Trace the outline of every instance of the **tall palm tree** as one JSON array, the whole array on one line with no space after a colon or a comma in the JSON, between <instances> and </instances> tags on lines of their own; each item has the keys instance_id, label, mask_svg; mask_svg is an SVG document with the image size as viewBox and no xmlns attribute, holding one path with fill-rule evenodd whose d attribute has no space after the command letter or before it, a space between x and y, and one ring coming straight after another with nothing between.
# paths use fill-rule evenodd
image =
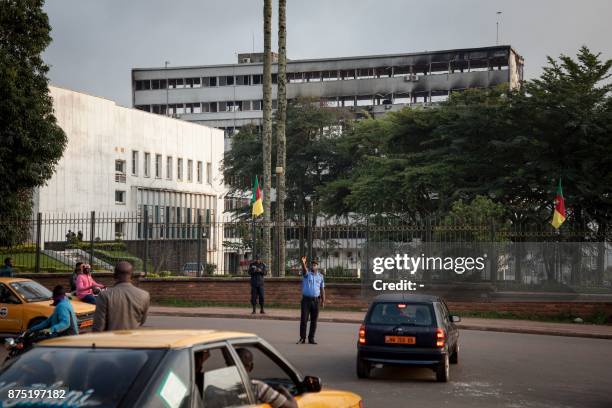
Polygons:
<instances>
[{"instance_id":1,"label":"tall palm tree","mask_svg":"<svg viewBox=\"0 0 612 408\"><path fill-rule=\"evenodd\" d=\"M277 172L277 219L281 224L277 226L278 236L278 266L279 276L284 276L285 272L285 237L283 224L285 219L284 212L284 203L286 194L285 190L286 144L286 137L285 133L286 125L286 110L287 106L286 87L286 0L279 0L278 33L278 77L277 100L277 156L276 160L277 166L281 171Z\"/></svg>"},{"instance_id":2,"label":"tall palm tree","mask_svg":"<svg viewBox=\"0 0 612 408\"><path fill-rule=\"evenodd\" d=\"M263 11L264 23L264 52L263 75L263 126L262 133L263 155L264 218L263 223L263 250L262 258L267 265L271 266L271 255L270 238L271 234L270 217L271 164L272 132L272 87L271 64L272 60L271 49L271 38L272 0L264 0L264 7Z\"/></svg>"}]
</instances>

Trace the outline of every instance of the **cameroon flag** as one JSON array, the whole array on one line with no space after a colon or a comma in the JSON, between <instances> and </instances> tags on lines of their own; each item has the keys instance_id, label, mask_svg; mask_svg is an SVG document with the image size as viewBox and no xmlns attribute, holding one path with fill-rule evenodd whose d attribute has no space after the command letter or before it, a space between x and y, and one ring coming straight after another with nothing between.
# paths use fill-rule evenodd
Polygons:
<instances>
[{"instance_id":1,"label":"cameroon flag","mask_svg":"<svg viewBox=\"0 0 612 408\"><path fill-rule=\"evenodd\" d=\"M252 209L252 214L254 218L264 213L263 206L263 198L261 190L259 186L258 178L256 175L253 186L252 199L251 198Z\"/></svg>"},{"instance_id":2,"label":"cameroon flag","mask_svg":"<svg viewBox=\"0 0 612 408\"><path fill-rule=\"evenodd\" d=\"M566 215L564 199L562 189L561 183L561 179L560 179L554 203L554 210L553 217L551 223L554 228L558 229L561 225L566 219Z\"/></svg>"}]
</instances>

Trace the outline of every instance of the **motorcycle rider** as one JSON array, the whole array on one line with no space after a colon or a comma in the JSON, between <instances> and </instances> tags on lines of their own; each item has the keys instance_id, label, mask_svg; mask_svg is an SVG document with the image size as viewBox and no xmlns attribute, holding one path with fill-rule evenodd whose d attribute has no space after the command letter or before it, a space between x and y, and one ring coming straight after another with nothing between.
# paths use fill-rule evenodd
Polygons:
<instances>
[{"instance_id":1,"label":"motorcycle rider","mask_svg":"<svg viewBox=\"0 0 612 408\"><path fill-rule=\"evenodd\" d=\"M65 288L61 285L56 285L53 290L53 301L52 306L55 306L53 313L45 320L33 326L27 330L27 333L32 333L40 331L45 334L52 336L78 335L78 325L76 315L70 302L66 297Z\"/></svg>"}]
</instances>

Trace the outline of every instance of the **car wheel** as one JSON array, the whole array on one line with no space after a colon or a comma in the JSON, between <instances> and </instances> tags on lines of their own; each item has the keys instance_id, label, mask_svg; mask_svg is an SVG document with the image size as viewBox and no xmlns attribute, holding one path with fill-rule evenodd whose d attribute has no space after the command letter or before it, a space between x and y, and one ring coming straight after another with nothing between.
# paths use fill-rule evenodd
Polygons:
<instances>
[{"instance_id":1,"label":"car wheel","mask_svg":"<svg viewBox=\"0 0 612 408\"><path fill-rule=\"evenodd\" d=\"M357 358L357 362L356 366L357 370L356 369L358 378L369 378L371 370L371 364L368 362L360 358Z\"/></svg>"},{"instance_id":2,"label":"car wheel","mask_svg":"<svg viewBox=\"0 0 612 408\"><path fill-rule=\"evenodd\" d=\"M450 370L449 355L445 354L444 358L439 364L436 369L436 380L439 382L448 382L449 380L450 374Z\"/></svg>"},{"instance_id":3,"label":"car wheel","mask_svg":"<svg viewBox=\"0 0 612 408\"><path fill-rule=\"evenodd\" d=\"M459 348L459 344L457 343L454 349L454 351L450 357L450 363L453 364L458 364L458 358Z\"/></svg>"}]
</instances>

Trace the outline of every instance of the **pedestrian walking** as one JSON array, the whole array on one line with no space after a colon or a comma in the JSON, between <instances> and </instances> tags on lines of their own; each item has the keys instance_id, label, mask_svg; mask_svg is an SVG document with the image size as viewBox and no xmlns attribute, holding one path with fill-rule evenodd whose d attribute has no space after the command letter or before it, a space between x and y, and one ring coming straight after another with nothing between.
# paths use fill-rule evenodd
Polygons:
<instances>
[{"instance_id":1,"label":"pedestrian walking","mask_svg":"<svg viewBox=\"0 0 612 408\"><path fill-rule=\"evenodd\" d=\"M133 267L128 261L120 261L116 266L114 272L115 285L107 290L100 293L96 303L96 310L94 316L93 331L97 332L119 330L130 330L135 329L145 323L150 302L150 297L148 292L134 286L132 282Z\"/></svg>"},{"instance_id":2,"label":"pedestrian walking","mask_svg":"<svg viewBox=\"0 0 612 408\"><path fill-rule=\"evenodd\" d=\"M307 268L307 259L304 255L301 259L302 267L302 294L301 307L300 330L300 338L296 344L304 344L306 339L307 324L310 319L310 327L308 333L308 342L311 344L317 344L315 337L317 325L317 321L319 312L319 305L324 309L325 302L324 277L318 270L318 264L315 260L311 261L310 269Z\"/></svg>"},{"instance_id":3,"label":"pedestrian walking","mask_svg":"<svg viewBox=\"0 0 612 408\"><path fill-rule=\"evenodd\" d=\"M4 263L2 267L0 269L0 277L13 277L14 275L14 271L11 257L8 257L4 259Z\"/></svg>"},{"instance_id":4,"label":"pedestrian walking","mask_svg":"<svg viewBox=\"0 0 612 408\"><path fill-rule=\"evenodd\" d=\"M260 314L265 314L264 307L264 277L267 273L267 268L266 264L262 262L259 255L256 255L253 262L249 265L248 274L250 275L251 293L252 314L256 313L257 300L259 300L260 310Z\"/></svg>"}]
</instances>

